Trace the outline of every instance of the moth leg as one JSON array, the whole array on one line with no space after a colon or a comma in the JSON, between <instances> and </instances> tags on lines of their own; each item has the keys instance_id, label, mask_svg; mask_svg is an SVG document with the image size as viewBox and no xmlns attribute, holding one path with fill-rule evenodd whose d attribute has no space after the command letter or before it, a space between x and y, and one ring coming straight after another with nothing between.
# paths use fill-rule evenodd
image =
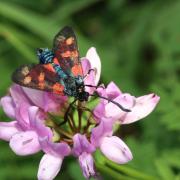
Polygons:
<instances>
[{"instance_id":1,"label":"moth leg","mask_svg":"<svg viewBox=\"0 0 180 180\"><path fill-rule=\"evenodd\" d=\"M86 78L91 72L91 71L95 71L95 69L89 69L88 73L82 78Z\"/></svg>"},{"instance_id":2,"label":"moth leg","mask_svg":"<svg viewBox=\"0 0 180 180\"><path fill-rule=\"evenodd\" d=\"M82 110L89 112L93 117L94 115L92 110L84 106L78 107L76 104L75 107L77 107Z\"/></svg>"},{"instance_id":3,"label":"moth leg","mask_svg":"<svg viewBox=\"0 0 180 180\"><path fill-rule=\"evenodd\" d=\"M72 102L71 102L68 108L65 113L64 117L64 121L59 124L61 126L67 122L68 120L68 115L75 102L78 100L76 99Z\"/></svg>"}]
</instances>

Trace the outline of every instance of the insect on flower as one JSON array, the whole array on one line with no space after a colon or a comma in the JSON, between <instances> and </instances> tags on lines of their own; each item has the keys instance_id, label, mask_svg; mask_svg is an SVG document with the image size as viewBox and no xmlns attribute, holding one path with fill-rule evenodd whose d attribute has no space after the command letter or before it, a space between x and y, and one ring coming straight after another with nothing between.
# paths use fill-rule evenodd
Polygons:
<instances>
[{"instance_id":1,"label":"insect on flower","mask_svg":"<svg viewBox=\"0 0 180 180\"><path fill-rule=\"evenodd\" d=\"M122 110L128 113L130 110L123 107L118 103L112 100L97 94L90 94L85 91L85 86L92 87L92 85L84 84L84 78L87 77L83 73L81 64L79 54L76 37L74 32L71 27L66 26L56 35L53 42L53 46L52 50L45 48L41 48L37 49L37 53L39 60L39 64L24 65L19 68L14 72L12 76L12 80L16 83L22 86L29 87L35 89L52 92L56 94L70 96L74 97L76 99L69 105L71 106L78 100L82 102L84 101L88 101L89 96L97 96L115 104ZM96 88L98 86L93 86Z\"/></svg>"},{"instance_id":2,"label":"insect on flower","mask_svg":"<svg viewBox=\"0 0 180 180\"><path fill-rule=\"evenodd\" d=\"M95 166L93 155L97 148L109 159L119 164L124 164L133 159L131 152L127 145L119 138L113 135L113 128L115 123L128 124L134 122L148 115L155 107L159 101L159 97L153 93L148 95L142 96L136 98L128 93L124 93L112 82L106 87L97 86L100 75L100 60L95 48L90 48L87 53L86 58L81 58L82 61L80 61L76 38L73 30L69 27L65 27L55 36L52 50L45 48L38 48L37 53L39 60L39 64L24 65L18 68L12 75L12 80L19 85L13 85L10 89L9 94L0 99L0 103L7 115L11 118L11 122L0 122L0 139L8 141L11 149L18 155L28 155L36 153L42 150L44 154L40 162L37 176L39 180L46 179L54 179L60 170L64 157L71 155L75 156L78 160L84 176L87 180L91 177L100 178L95 169ZM103 98L92 110L84 106L84 101L88 101L89 96L93 96ZM75 99L68 105L67 97L72 97ZM73 110L73 105L77 106ZM24 88L20 86L30 87ZM60 126L67 122L64 126ZM94 61L97 64L93 65ZM37 91L32 89L42 90ZM44 92L47 91L52 93Z\"/></svg>"}]
</instances>

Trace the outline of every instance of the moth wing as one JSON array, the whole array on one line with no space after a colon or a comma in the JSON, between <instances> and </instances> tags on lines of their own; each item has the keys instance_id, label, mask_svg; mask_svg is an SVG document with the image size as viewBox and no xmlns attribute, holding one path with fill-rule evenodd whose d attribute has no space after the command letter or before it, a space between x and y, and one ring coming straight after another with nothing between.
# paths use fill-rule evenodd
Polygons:
<instances>
[{"instance_id":1,"label":"moth wing","mask_svg":"<svg viewBox=\"0 0 180 180\"><path fill-rule=\"evenodd\" d=\"M80 60L79 53L76 36L72 28L67 26L66 25L55 37L53 43L53 51L61 67L66 74L76 76L83 76L83 72Z\"/></svg>"},{"instance_id":2,"label":"moth wing","mask_svg":"<svg viewBox=\"0 0 180 180\"><path fill-rule=\"evenodd\" d=\"M22 86L23 86L39 90L51 92L61 95L64 95L64 86L60 83L60 79L59 77L54 71L51 64L41 65L43 64L33 64L29 65L24 65L18 68L12 75L12 80L16 83Z\"/></svg>"}]
</instances>

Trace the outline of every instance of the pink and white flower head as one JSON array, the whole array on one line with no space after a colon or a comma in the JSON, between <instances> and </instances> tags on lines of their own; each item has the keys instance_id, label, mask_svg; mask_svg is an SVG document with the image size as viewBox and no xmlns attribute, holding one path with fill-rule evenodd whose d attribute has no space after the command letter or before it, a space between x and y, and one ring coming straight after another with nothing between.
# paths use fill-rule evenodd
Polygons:
<instances>
[{"instance_id":1,"label":"pink and white flower head","mask_svg":"<svg viewBox=\"0 0 180 180\"><path fill-rule=\"evenodd\" d=\"M101 87L97 89L98 93L103 96L107 97L122 105L125 108L130 110L132 112L126 112L121 110L119 107L112 103L108 103L108 101L103 99L101 99L99 104L95 107L94 111L94 115L95 115L97 121L100 122L102 118L110 118L113 120L122 124L127 124L132 123L141 119L145 117L151 113L154 109L159 101L159 96L158 96L153 93L146 95L138 97L137 98L133 96L128 93L122 93L120 89L115 85L116 84L112 82L110 83L109 83L106 89L101 88Z\"/></svg>"},{"instance_id":2,"label":"pink and white flower head","mask_svg":"<svg viewBox=\"0 0 180 180\"><path fill-rule=\"evenodd\" d=\"M137 98L127 93L122 93L116 85L112 82L105 88L85 87L87 92L91 94L96 93L120 104L125 108L130 110L130 112L124 112L116 105L101 98L97 106L93 110L86 108L84 103L80 103L76 104L76 110L78 113L78 117L73 115L73 111L69 111L66 118L67 122L65 125L60 125L64 118L64 114L68 108L68 98L64 96L58 96L51 93L35 90L14 85L10 89L10 94L2 98L0 102L3 109L7 116L11 118L12 122L0 122L0 137L2 140L9 141L11 149L18 155L26 156L41 151L45 152L40 162L38 173L38 180L50 180L55 178L59 172L63 161L66 156L71 155L75 156L77 158L83 173L84 177L88 179L93 176L96 176L95 165L93 155L97 148L109 159L114 162L120 164L126 163L132 159L132 153L126 144L118 137L113 135L113 125L118 122L122 124L126 124L131 123L143 118L153 111L159 100L158 96L154 94L145 95ZM85 76L84 83L96 87L100 78L101 68L100 59L95 48L91 47L88 51L86 57L81 59L83 70ZM81 114L86 113L86 118ZM95 70L89 72L90 68ZM53 117L59 117L58 120Z\"/></svg>"}]
</instances>

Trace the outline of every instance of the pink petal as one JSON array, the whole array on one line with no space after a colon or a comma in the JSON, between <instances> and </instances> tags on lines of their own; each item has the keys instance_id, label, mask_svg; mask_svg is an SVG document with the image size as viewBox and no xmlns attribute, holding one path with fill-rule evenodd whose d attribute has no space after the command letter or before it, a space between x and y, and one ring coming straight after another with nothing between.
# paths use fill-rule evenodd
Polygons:
<instances>
[{"instance_id":1,"label":"pink petal","mask_svg":"<svg viewBox=\"0 0 180 180\"><path fill-rule=\"evenodd\" d=\"M10 89L10 93L13 99L13 101L14 101L16 105L21 103L24 102L22 103L26 103L30 104L31 103L26 95L23 90L22 87L16 84L14 84Z\"/></svg>"},{"instance_id":2,"label":"pink petal","mask_svg":"<svg viewBox=\"0 0 180 180\"><path fill-rule=\"evenodd\" d=\"M99 81L101 72L101 62L98 54L97 53L95 48L93 47L91 47L88 51L86 55L86 58L90 61L91 67L91 68L95 69L96 72L95 85L97 85Z\"/></svg>"},{"instance_id":3,"label":"pink petal","mask_svg":"<svg viewBox=\"0 0 180 180\"><path fill-rule=\"evenodd\" d=\"M88 59L86 58L81 58L81 62L83 71L83 74L86 75L89 71L91 69L91 65Z\"/></svg>"},{"instance_id":4,"label":"pink petal","mask_svg":"<svg viewBox=\"0 0 180 180\"><path fill-rule=\"evenodd\" d=\"M90 179L88 178L95 176L96 172L95 174L94 165L94 163L92 155L88 153L84 152L83 154L79 156L79 163L81 167L83 174L86 179Z\"/></svg>"},{"instance_id":5,"label":"pink petal","mask_svg":"<svg viewBox=\"0 0 180 180\"><path fill-rule=\"evenodd\" d=\"M41 138L43 137L39 138L39 141L42 149L46 154L50 154L59 157L57 156L61 157L68 156L70 154L71 150L71 149L68 144L64 142L59 143L55 143L51 141L53 140L48 137Z\"/></svg>"},{"instance_id":6,"label":"pink petal","mask_svg":"<svg viewBox=\"0 0 180 180\"><path fill-rule=\"evenodd\" d=\"M92 70L90 73L90 74L87 75L84 79L84 84L86 85L90 85L95 86L96 85L95 82L95 74ZM97 89L95 87L91 87L85 86L85 91L89 93L89 94L93 94L93 92Z\"/></svg>"},{"instance_id":7,"label":"pink petal","mask_svg":"<svg viewBox=\"0 0 180 180\"><path fill-rule=\"evenodd\" d=\"M31 128L36 131L40 139L41 138L47 137L52 138L53 134L51 129L45 125L46 114L42 113L44 112L39 111L39 108L36 106L31 106L28 110L30 125Z\"/></svg>"},{"instance_id":8,"label":"pink petal","mask_svg":"<svg viewBox=\"0 0 180 180\"><path fill-rule=\"evenodd\" d=\"M29 123L32 128L36 128L37 121L40 120L38 115L40 115L39 108L36 106L32 106L28 108Z\"/></svg>"},{"instance_id":9,"label":"pink petal","mask_svg":"<svg viewBox=\"0 0 180 180\"><path fill-rule=\"evenodd\" d=\"M128 124L134 122L143 118L150 114L154 109L159 101L160 99L160 97L154 94L150 94L148 95L147 95L136 98L136 102L134 106L131 110L131 112L127 113L126 116L122 117L119 121L123 124Z\"/></svg>"},{"instance_id":10,"label":"pink petal","mask_svg":"<svg viewBox=\"0 0 180 180\"><path fill-rule=\"evenodd\" d=\"M115 119L121 118L124 114L128 114L127 113L123 111L116 105L110 102L110 103L107 104L105 108L105 115L108 117L113 117ZM121 95L114 99L113 100L120 104L122 106L127 109L129 109L130 109L130 111L133 106L135 102L135 98L129 94L121 94Z\"/></svg>"},{"instance_id":11,"label":"pink petal","mask_svg":"<svg viewBox=\"0 0 180 180\"><path fill-rule=\"evenodd\" d=\"M0 122L0 139L2 139L6 141L9 141L13 135L17 133L18 131L19 133L19 129L16 121L11 121L13 122Z\"/></svg>"},{"instance_id":12,"label":"pink petal","mask_svg":"<svg viewBox=\"0 0 180 180\"><path fill-rule=\"evenodd\" d=\"M42 108L44 107L44 102L45 104L44 99L44 92L39 90L37 90L30 88L23 87L23 90L28 97L34 104L35 105L36 105Z\"/></svg>"},{"instance_id":13,"label":"pink petal","mask_svg":"<svg viewBox=\"0 0 180 180\"><path fill-rule=\"evenodd\" d=\"M62 108L60 107L64 107L64 105L67 101L68 97L66 96L62 96L54 94L49 92L45 92L44 95L45 103L43 108L45 112L60 112L58 111Z\"/></svg>"},{"instance_id":14,"label":"pink petal","mask_svg":"<svg viewBox=\"0 0 180 180\"><path fill-rule=\"evenodd\" d=\"M15 118L15 105L12 98L10 96L6 96L2 98L1 98L0 102L4 111L8 117L13 118Z\"/></svg>"},{"instance_id":15,"label":"pink petal","mask_svg":"<svg viewBox=\"0 0 180 180\"><path fill-rule=\"evenodd\" d=\"M92 69L91 65L88 59L86 58L81 58L82 65L83 71L83 73L85 77L84 78L84 84L86 85L90 85L94 86L96 85L95 82L95 71L91 71L89 72L90 69ZM95 90L95 88L91 87L85 86L85 91L91 94L93 94L93 93Z\"/></svg>"},{"instance_id":16,"label":"pink petal","mask_svg":"<svg viewBox=\"0 0 180 180\"><path fill-rule=\"evenodd\" d=\"M113 130L113 121L110 119L106 119L102 118L100 123L96 128L95 126L92 130L91 136L91 140L90 138L92 144L96 147L99 147L102 139L103 138L107 136L112 136Z\"/></svg>"},{"instance_id":17,"label":"pink petal","mask_svg":"<svg viewBox=\"0 0 180 180\"><path fill-rule=\"evenodd\" d=\"M24 132L20 132L14 135L10 140L10 146L13 151L18 155L19 155L23 156L32 154L36 153L40 150L40 146L38 140L37 134L33 131L28 131Z\"/></svg>"},{"instance_id":18,"label":"pink petal","mask_svg":"<svg viewBox=\"0 0 180 180\"><path fill-rule=\"evenodd\" d=\"M84 152L91 153L95 151L95 147L87 140L86 136L78 133L74 135L73 138L73 147L72 151L75 156L78 156Z\"/></svg>"},{"instance_id":19,"label":"pink petal","mask_svg":"<svg viewBox=\"0 0 180 180\"><path fill-rule=\"evenodd\" d=\"M17 106L15 112L16 119L18 123L22 128L24 130L30 129L29 128L30 126L29 121L29 117L28 110L30 106L28 103L24 102L23 102L18 105Z\"/></svg>"},{"instance_id":20,"label":"pink petal","mask_svg":"<svg viewBox=\"0 0 180 180\"><path fill-rule=\"evenodd\" d=\"M63 158L58 157L50 155L51 154L45 154L42 158L40 162L39 168L38 171L38 180L50 180L54 179L57 175L61 168L62 163L63 159Z\"/></svg>"},{"instance_id":21,"label":"pink petal","mask_svg":"<svg viewBox=\"0 0 180 180\"><path fill-rule=\"evenodd\" d=\"M101 101L100 102L95 108L93 111L94 117L95 115L95 119L99 124L100 120L101 122L102 116L104 116L105 110L105 105L104 101L105 100Z\"/></svg>"},{"instance_id":22,"label":"pink petal","mask_svg":"<svg viewBox=\"0 0 180 180\"><path fill-rule=\"evenodd\" d=\"M118 87L119 86L115 86L117 85L113 82L110 82L107 87L106 90L106 92L109 98L112 99L113 99L122 94L122 93Z\"/></svg>"},{"instance_id":23,"label":"pink petal","mask_svg":"<svg viewBox=\"0 0 180 180\"><path fill-rule=\"evenodd\" d=\"M108 97L106 91L104 84L103 84L97 88L96 91L100 96ZM103 87L104 87L104 88L103 89Z\"/></svg>"},{"instance_id":24,"label":"pink petal","mask_svg":"<svg viewBox=\"0 0 180 180\"><path fill-rule=\"evenodd\" d=\"M30 121L34 121L36 118L39 108L36 106L31 106L28 110L29 117Z\"/></svg>"},{"instance_id":25,"label":"pink petal","mask_svg":"<svg viewBox=\"0 0 180 180\"><path fill-rule=\"evenodd\" d=\"M35 105L43 109L44 111L55 112L59 111L59 108L66 102L67 98L68 97L64 96L55 95L52 93L48 92L44 92L42 91L29 88L23 87L23 89L25 93L33 103Z\"/></svg>"},{"instance_id":26,"label":"pink petal","mask_svg":"<svg viewBox=\"0 0 180 180\"><path fill-rule=\"evenodd\" d=\"M128 162L129 161L133 159L132 154L130 150L126 144L119 138L115 136L111 136L113 137L104 137L101 142L100 149L105 156L112 161L113 161L119 164L123 164Z\"/></svg>"}]
</instances>

